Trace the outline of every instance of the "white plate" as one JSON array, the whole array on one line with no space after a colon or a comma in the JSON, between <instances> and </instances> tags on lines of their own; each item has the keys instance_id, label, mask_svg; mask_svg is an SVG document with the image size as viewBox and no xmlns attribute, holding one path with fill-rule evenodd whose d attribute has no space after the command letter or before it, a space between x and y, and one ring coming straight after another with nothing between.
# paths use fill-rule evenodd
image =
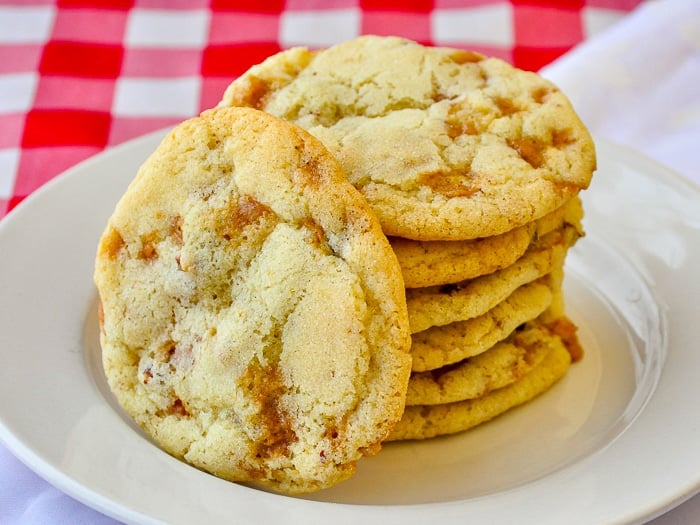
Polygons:
<instances>
[{"instance_id":1,"label":"white plate","mask_svg":"<svg viewBox=\"0 0 700 525\"><path fill-rule=\"evenodd\" d=\"M595 524L644 521L688 498L700 489L700 380L700 349L696 335L700 289L700 197L698 190L656 164L604 141L599 141L599 170L584 197L587 235L570 253L567 264L566 293L571 315L578 324L587 355L560 383L540 398L468 433L424 442L388 444L378 456L361 461L358 473L346 483L306 498L285 497L222 481L173 459L156 448L123 416L111 397L101 372L92 270L95 246L110 212L138 166L163 136L158 132L97 156L41 188L0 223L0 438L23 461L50 482L94 508L128 523L328 523L382 522L406 525L437 520L441 523Z\"/></svg>"}]
</instances>

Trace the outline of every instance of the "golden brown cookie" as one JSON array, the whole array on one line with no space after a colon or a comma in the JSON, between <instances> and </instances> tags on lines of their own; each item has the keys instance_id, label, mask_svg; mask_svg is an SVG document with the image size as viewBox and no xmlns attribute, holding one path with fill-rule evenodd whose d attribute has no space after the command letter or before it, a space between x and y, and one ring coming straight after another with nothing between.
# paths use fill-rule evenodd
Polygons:
<instances>
[{"instance_id":1,"label":"golden brown cookie","mask_svg":"<svg viewBox=\"0 0 700 525\"><path fill-rule=\"evenodd\" d=\"M499 235L463 241L418 241L396 237L389 238L400 264L406 288L419 288L454 283L491 273L510 265L523 255L531 241L535 229L534 224L530 223Z\"/></svg>"},{"instance_id":2,"label":"golden brown cookie","mask_svg":"<svg viewBox=\"0 0 700 525\"><path fill-rule=\"evenodd\" d=\"M166 452L228 480L254 482L284 493L304 493L328 487L352 475L361 456L375 453L402 413L410 367L408 323L400 268L375 215L322 144L303 130L269 114L246 108L213 109L176 127L144 164L113 212L99 245L94 274L102 305L101 340L106 377L120 404Z\"/></svg>"},{"instance_id":3,"label":"golden brown cookie","mask_svg":"<svg viewBox=\"0 0 700 525\"><path fill-rule=\"evenodd\" d=\"M437 369L483 353L500 341L508 337L517 327L526 322L534 320L548 308L552 299L552 293L549 287L539 281L520 286L503 301L481 316L464 321L456 322L443 326L436 326L412 335L411 353L413 358L412 371L419 372Z\"/></svg>"},{"instance_id":4,"label":"golden brown cookie","mask_svg":"<svg viewBox=\"0 0 700 525\"><path fill-rule=\"evenodd\" d=\"M581 202L578 196L570 200L566 204L536 221L499 235L463 241L418 241L395 237L389 239L399 261L406 288L426 287L454 283L488 274L513 264L516 260L522 256L532 240L540 237L560 227L565 222L574 225L582 232L580 221Z\"/></svg>"},{"instance_id":5,"label":"golden brown cookie","mask_svg":"<svg viewBox=\"0 0 700 525\"><path fill-rule=\"evenodd\" d=\"M527 374L512 384L492 392L481 398L436 405L423 405L407 406L401 420L394 428L388 440L424 439L463 431L488 421L519 405L530 401L550 388L567 373L571 360L569 352L558 337L543 329L539 336L535 336L531 344L544 344L549 347L549 351L541 363Z\"/></svg>"},{"instance_id":6,"label":"golden brown cookie","mask_svg":"<svg viewBox=\"0 0 700 525\"><path fill-rule=\"evenodd\" d=\"M535 74L517 69L501 60L462 50L423 46L408 40L392 37L365 36L319 51L296 48L277 54L250 69L228 87L219 106L248 106L258 108L294 122L318 137L339 160L352 183L363 193L378 216L386 235L422 240L462 240L498 235L533 221L555 209L587 187L596 164L593 141L566 97L554 84Z\"/></svg>"},{"instance_id":7,"label":"golden brown cookie","mask_svg":"<svg viewBox=\"0 0 700 525\"><path fill-rule=\"evenodd\" d=\"M443 326L458 321L470 319L482 315L508 297L514 290L547 274L555 267L562 264L568 248L578 238L574 228L566 225L562 228L551 232L532 244L521 258L511 265L493 273L458 283L431 287L407 289L406 294L411 332L414 334L434 326Z\"/></svg>"},{"instance_id":8,"label":"golden brown cookie","mask_svg":"<svg viewBox=\"0 0 700 525\"><path fill-rule=\"evenodd\" d=\"M436 405L483 397L492 391L502 388L516 381L540 363L549 350L549 346L542 340L527 332L540 329L524 327L523 331L517 330L505 340L498 343L484 352L465 360L430 371L413 373L410 378L407 392L406 405Z\"/></svg>"}]
</instances>

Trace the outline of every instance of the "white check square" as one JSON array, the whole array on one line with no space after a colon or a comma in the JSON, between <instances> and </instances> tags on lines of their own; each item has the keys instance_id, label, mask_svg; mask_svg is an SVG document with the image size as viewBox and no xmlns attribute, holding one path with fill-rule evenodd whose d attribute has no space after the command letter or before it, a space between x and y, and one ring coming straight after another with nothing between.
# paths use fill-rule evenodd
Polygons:
<instances>
[{"instance_id":1,"label":"white check square","mask_svg":"<svg viewBox=\"0 0 700 525\"><path fill-rule=\"evenodd\" d=\"M197 77L183 77L179 78L162 79L154 78L122 78L117 81L114 100L113 110L114 116L165 117L188 117L193 116L198 112L199 98L201 87L201 79Z\"/></svg>"},{"instance_id":2,"label":"white check square","mask_svg":"<svg viewBox=\"0 0 700 525\"><path fill-rule=\"evenodd\" d=\"M16 73L0 75L0 106L0 113L12 113L28 111L31 107L34 98L38 77L36 73Z\"/></svg>"},{"instance_id":3,"label":"white check square","mask_svg":"<svg viewBox=\"0 0 700 525\"><path fill-rule=\"evenodd\" d=\"M318 11L286 11L281 15L280 26L280 42L284 48L298 45L304 45L312 47L327 47L358 37L360 29L360 10L353 8Z\"/></svg>"},{"instance_id":4,"label":"white check square","mask_svg":"<svg viewBox=\"0 0 700 525\"><path fill-rule=\"evenodd\" d=\"M206 44L209 22L209 10L197 10L169 11L153 9L142 9L136 8L130 13L126 29L125 42L126 46L140 47L201 48Z\"/></svg>"},{"instance_id":5,"label":"white check square","mask_svg":"<svg viewBox=\"0 0 700 525\"><path fill-rule=\"evenodd\" d=\"M468 8L440 9L433 11L431 19L432 32L435 43L440 44L469 43L473 44L503 46L512 46L514 42L513 27L513 15L510 3L499 4Z\"/></svg>"},{"instance_id":6,"label":"white check square","mask_svg":"<svg viewBox=\"0 0 700 525\"><path fill-rule=\"evenodd\" d=\"M19 159L20 151L17 149L0 149L0 199L8 199L12 196Z\"/></svg>"},{"instance_id":7,"label":"white check square","mask_svg":"<svg viewBox=\"0 0 700 525\"><path fill-rule=\"evenodd\" d=\"M55 9L51 7L0 7L0 19L2 19L2 24L3 30L0 34L0 43L7 44L21 44L42 43L49 39L52 26L55 16Z\"/></svg>"}]
</instances>

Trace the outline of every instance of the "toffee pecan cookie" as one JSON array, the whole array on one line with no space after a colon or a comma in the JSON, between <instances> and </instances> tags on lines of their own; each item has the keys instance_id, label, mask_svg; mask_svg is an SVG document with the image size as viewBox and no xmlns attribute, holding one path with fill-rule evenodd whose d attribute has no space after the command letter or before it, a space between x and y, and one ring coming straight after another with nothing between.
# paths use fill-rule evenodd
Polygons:
<instances>
[{"instance_id":1,"label":"toffee pecan cookie","mask_svg":"<svg viewBox=\"0 0 700 525\"><path fill-rule=\"evenodd\" d=\"M538 220L499 235L462 241L418 241L395 237L389 239L399 261L406 288L426 287L454 283L488 274L511 265L524 254L531 242L562 226L564 222L575 226L583 234L580 224L582 212L581 202L578 196Z\"/></svg>"},{"instance_id":2,"label":"toffee pecan cookie","mask_svg":"<svg viewBox=\"0 0 700 525\"><path fill-rule=\"evenodd\" d=\"M492 391L502 388L516 381L530 371L540 363L549 350L548 346L540 342L530 344L522 332L515 331L505 340L497 343L486 351L468 359L430 371L414 373L410 376L406 402L407 406L418 405L435 405L483 397Z\"/></svg>"},{"instance_id":3,"label":"toffee pecan cookie","mask_svg":"<svg viewBox=\"0 0 700 525\"><path fill-rule=\"evenodd\" d=\"M474 318L445 325L432 327L412 335L412 371L419 372L437 369L483 353L500 341L507 338L516 328L526 322L533 320L545 312L551 304L553 294L548 285L539 282L533 282L521 286L503 301L484 314Z\"/></svg>"},{"instance_id":4,"label":"toffee pecan cookie","mask_svg":"<svg viewBox=\"0 0 700 525\"><path fill-rule=\"evenodd\" d=\"M389 238L392 247L398 258L406 288L419 288L454 283L491 273L510 265L523 255L530 243L534 229L531 223L499 235L462 241L418 241L395 237Z\"/></svg>"},{"instance_id":5,"label":"toffee pecan cookie","mask_svg":"<svg viewBox=\"0 0 700 525\"><path fill-rule=\"evenodd\" d=\"M520 286L534 281L548 274L554 269L562 265L568 249L579 236L573 227L566 225L561 228L551 232L532 244L521 258L509 266L493 273L458 283L453 283L441 286L406 289L406 296L411 332L415 334L434 326L443 326L454 322L467 320L484 314L504 300Z\"/></svg>"},{"instance_id":6,"label":"toffee pecan cookie","mask_svg":"<svg viewBox=\"0 0 700 525\"><path fill-rule=\"evenodd\" d=\"M565 375L569 368L572 358L565 345L559 337L544 329L525 332L527 339L519 344L527 346L537 345L547 348L546 355L538 365L516 381L479 398L434 405L421 405L407 406L401 420L394 428L388 440L425 439L467 430L503 414L513 408L528 402L548 390Z\"/></svg>"},{"instance_id":7,"label":"toffee pecan cookie","mask_svg":"<svg viewBox=\"0 0 700 525\"><path fill-rule=\"evenodd\" d=\"M305 493L333 485L351 475L361 457L375 453L403 412L410 365L408 324L400 267L374 214L322 144L303 130L269 114L249 108L222 108L206 112L175 127L141 168L117 206L100 241L94 276L101 300L101 339L104 367L109 384L121 405L165 451L217 476L235 481L254 482L284 493Z\"/></svg>"},{"instance_id":8,"label":"toffee pecan cookie","mask_svg":"<svg viewBox=\"0 0 700 525\"><path fill-rule=\"evenodd\" d=\"M352 183L363 193L378 216L385 234L419 240L461 240L498 235L534 220L555 209L588 186L596 164L593 140L565 96L556 86L536 74L516 69L503 61L467 51L423 46L409 40L393 37L364 36L317 52L299 47L274 55L236 79L227 89L219 106L252 106L294 122L321 140L339 160Z\"/></svg>"}]
</instances>

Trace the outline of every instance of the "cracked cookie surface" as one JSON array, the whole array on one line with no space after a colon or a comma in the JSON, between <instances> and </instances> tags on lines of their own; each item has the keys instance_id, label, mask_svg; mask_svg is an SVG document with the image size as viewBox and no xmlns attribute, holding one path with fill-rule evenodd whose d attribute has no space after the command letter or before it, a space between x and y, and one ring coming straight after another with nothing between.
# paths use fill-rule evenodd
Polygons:
<instances>
[{"instance_id":1,"label":"cracked cookie surface","mask_svg":"<svg viewBox=\"0 0 700 525\"><path fill-rule=\"evenodd\" d=\"M588 186L595 167L594 143L566 97L556 86L536 74L518 70L503 61L467 51L446 48L426 47L401 38L365 36L317 52L297 47L272 56L231 83L218 105L255 107L294 122L318 137L340 161L351 182L363 193L378 216L386 234L417 240L462 240L500 234L544 216Z\"/></svg>"},{"instance_id":2,"label":"cracked cookie surface","mask_svg":"<svg viewBox=\"0 0 700 525\"><path fill-rule=\"evenodd\" d=\"M225 479L256 483L284 493L304 493L330 486L352 475L361 456L375 453L403 411L410 365L408 324L400 268L375 215L322 144L301 129L271 115L247 107L211 110L176 127L142 166L110 218L97 250L95 278L101 301L101 340L106 377L120 404L166 452Z\"/></svg>"}]
</instances>

